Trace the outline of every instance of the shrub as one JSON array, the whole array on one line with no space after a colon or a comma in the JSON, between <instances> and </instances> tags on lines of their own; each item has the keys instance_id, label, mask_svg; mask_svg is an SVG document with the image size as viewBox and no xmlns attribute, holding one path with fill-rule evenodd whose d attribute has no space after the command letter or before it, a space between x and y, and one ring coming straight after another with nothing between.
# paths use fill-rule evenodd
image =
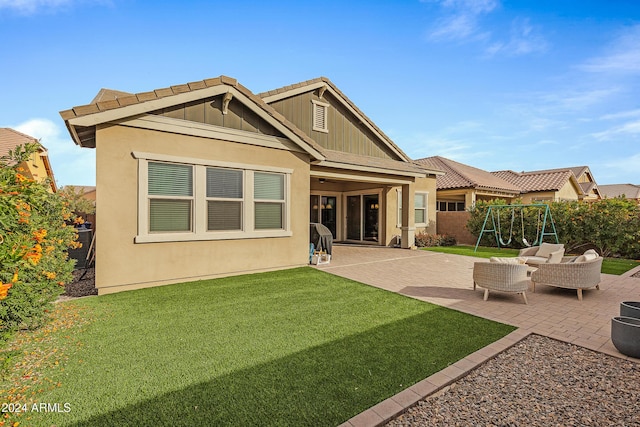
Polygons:
<instances>
[{"instance_id":1,"label":"shrub","mask_svg":"<svg viewBox=\"0 0 640 427\"><path fill-rule=\"evenodd\" d=\"M43 322L47 308L64 290L63 286L72 279L72 272L75 261L68 259L67 249L76 246L77 233L74 228L66 225L64 220L72 220L63 199L48 190L48 182L39 183L27 177L22 166L37 148L37 144L29 144L17 148L7 156L0 158L0 331L5 338L11 331L21 328L36 328Z\"/></svg>"},{"instance_id":2,"label":"shrub","mask_svg":"<svg viewBox=\"0 0 640 427\"><path fill-rule=\"evenodd\" d=\"M415 243L417 247L447 246L452 246L457 243L454 236L423 233L418 233L415 237Z\"/></svg>"},{"instance_id":3,"label":"shrub","mask_svg":"<svg viewBox=\"0 0 640 427\"><path fill-rule=\"evenodd\" d=\"M565 244L567 252L580 252L593 247L603 256L617 255L633 259L640 258L640 209L634 201L621 198L615 198L589 202L579 201L567 201L553 202L549 204L559 241ZM537 216L544 212L536 207L524 207L520 218L519 208L516 209L512 240L509 246L518 248L524 246L522 241L523 227L526 238L531 242L536 238L541 227ZM469 231L476 237L480 234L489 205L505 204L504 200L496 200L491 202L479 202L470 210L471 217L467 224ZM508 241L512 213L510 209L501 209L499 213L503 241ZM487 246L497 246L494 233L484 233L481 244ZM545 232L549 234L552 230L548 222ZM492 229L493 224L488 223L485 228ZM548 237L545 241L551 241Z\"/></svg>"}]
</instances>

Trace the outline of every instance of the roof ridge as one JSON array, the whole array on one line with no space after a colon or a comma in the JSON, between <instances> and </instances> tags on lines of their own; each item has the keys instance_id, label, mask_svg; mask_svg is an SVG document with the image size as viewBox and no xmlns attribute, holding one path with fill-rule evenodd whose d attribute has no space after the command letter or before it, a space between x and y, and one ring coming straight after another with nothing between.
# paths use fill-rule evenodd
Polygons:
<instances>
[{"instance_id":1,"label":"roof ridge","mask_svg":"<svg viewBox=\"0 0 640 427\"><path fill-rule=\"evenodd\" d=\"M12 128L6 127L2 127L1 129L3 129L17 134L21 136L35 141L39 143L39 142L38 138L32 136L16 130Z\"/></svg>"}]
</instances>

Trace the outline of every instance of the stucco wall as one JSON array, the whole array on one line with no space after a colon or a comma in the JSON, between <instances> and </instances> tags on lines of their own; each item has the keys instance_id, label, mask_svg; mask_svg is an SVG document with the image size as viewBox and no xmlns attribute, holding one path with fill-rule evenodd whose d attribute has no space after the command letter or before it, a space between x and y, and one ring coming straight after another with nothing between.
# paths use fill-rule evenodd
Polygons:
<instances>
[{"instance_id":1,"label":"stucco wall","mask_svg":"<svg viewBox=\"0 0 640 427\"><path fill-rule=\"evenodd\" d=\"M428 192L427 203L427 215L428 219L427 226L416 227L415 234L426 232L432 234L436 233L436 178L417 178L415 185L415 192ZM390 245L396 243L394 237L402 235L402 231L398 226L399 221L398 216L398 190L401 190L401 187L390 187L387 192L387 205L385 222L387 231L386 236L386 245Z\"/></svg>"},{"instance_id":2,"label":"stucco wall","mask_svg":"<svg viewBox=\"0 0 640 427\"><path fill-rule=\"evenodd\" d=\"M99 231L97 236L96 271L96 286L100 294L215 277L298 266L308 264L309 180L309 164L306 155L237 143L120 126L98 128L96 135L97 197ZM138 161L131 156L133 151L279 167L292 169L290 213L292 236L272 238L151 243L133 243L137 232L138 210Z\"/></svg>"}]
</instances>

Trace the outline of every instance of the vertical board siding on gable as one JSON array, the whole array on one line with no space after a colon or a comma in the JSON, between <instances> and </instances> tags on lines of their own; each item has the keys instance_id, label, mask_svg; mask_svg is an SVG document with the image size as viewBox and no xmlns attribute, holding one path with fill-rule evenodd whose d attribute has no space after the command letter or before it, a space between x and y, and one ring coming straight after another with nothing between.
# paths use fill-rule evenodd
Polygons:
<instances>
[{"instance_id":1,"label":"vertical board siding on gable","mask_svg":"<svg viewBox=\"0 0 640 427\"><path fill-rule=\"evenodd\" d=\"M218 96L185 104L178 105L173 107L155 111L151 113L177 119L230 128L251 132L283 137L284 136L272 126L263 120L255 113L238 101L233 98L229 104L227 114L222 114L222 97Z\"/></svg>"},{"instance_id":2,"label":"vertical board siding on gable","mask_svg":"<svg viewBox=\"0 0 640 427\"><path fill-rule=\"evenodd\" d=\"M273 102L270 105L323 147L328 149L369 156L383 158L398 159L384 144L375 142L378 140L370 130L358 121L359 120L337 100L327 92L321 100L314 91L301 94ZM312 99L330 105L327 112L328 128L328 133L311 130L313 126L313 108Z\"/></svg>"}]
</instances>

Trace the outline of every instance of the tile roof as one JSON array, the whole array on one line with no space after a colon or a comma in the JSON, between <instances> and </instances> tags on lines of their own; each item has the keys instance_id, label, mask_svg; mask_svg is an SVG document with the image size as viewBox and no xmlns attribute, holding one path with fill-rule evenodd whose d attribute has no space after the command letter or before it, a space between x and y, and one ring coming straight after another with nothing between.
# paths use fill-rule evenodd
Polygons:
<instances>
[{"instance_id":1,"label":"tile roof","mask_svg":"<svg viewBox=\"0 0 640 427\"><path fill-rule=\"evenodd\" d=\"M572 177L575 179L573 172L569 169L555 169L553 170L535 171L518 173L510 170L491 172L493 175L503 179L521 188L523 192L554 191L560 190Z\"/></svg>"},{"instance_id":2,"label":"tile roof","mask_svg":"<svg viewBox=\"0 0 640 427\"><path fill-rule=\"evenodd\" d=\"M323 149L323 153L326 157L326 162L339 163L347 166L351 165L390 170L394 171L407 172L415 174L422 174L430 172L433 173L438 171L433 171L425 170L421 165L417 165L412 162L407 162L391 159L366 156L339 151ZM319 166L323 166L321 162Z\"/></svg>"},{"instance_id":3,"label":"tile roof","mask_svg":"<svg viewBox=\"0 0 640 427\"><path fill-rule=\"evenodd\" d=\"M483 170L467 165L439 156L434 156L421 159L415 160L416 163L436 169L443 170L446 174L437 177L437 190L443 190L469 188L500 191L516 194L520 194L520 187L510 182Z\"/></svg>"},{"instance_id":4,"label":"tile roof","mask_svg":"<svg viewBox=\"0 0 640 427\"><path fill-rule=\"evenodd\" d=\"M425 170L423 166L414 165L402 150L398 147L327 78L322 77L277 89L257 95L237 82L237 80L226 76L221 76L216 78L193 82L134 94L108 89L102 89L90 104L78 106L59 112L70 131L72 126L68 121L73 119L133 105L137 105L167 97L220 85L232 86L250 99L316 151L332 162L372 167L382 167L400 172L417 173L438 173L438 170L431 171ZM304 87L317 82L324 82L347 103L376 129L391 146L407 158L407 161L395 161L329 150L323 148L282 115L265 102L262 98L270 95L284 93L290 90ZM76 130L78 137L73 139L77 144L90 147L95 146L95 126L82 129L79 125ZM71 132L73 138L75 132Z\"/></svg>"},{"instance_id":5,"label":"tile roof","mask_svg":"<svg viewBox=\"0 0 640 427\"><path fill-rule=\"evenodd\" d=\"M23 145L27 143L38 143L43 151L44 149L37 139L33 137L20 132L10 128L0 128L0 157L8 155L9 151L14 149L17 145Z\"/></svg>"},{"instance_id":6,"label":"tile roof","mask_svg":"<svg viewBox=\"0 0 640 427\"><path fill-rule=\"evenodd\" d=\"M599 185L599 189L602 197L612 198L624 196L629 199L640 199L640 185L628 184L612 184L608 185Z\"/></svg>"},{"instance_id":7,"label":"tile roof","mask_svg":"<svg viewBox=\"0 0 640 427\"><path fill-rule=\"evenodd\" d=\"M374 129L379 133L386 143L399 153L405 160L409 161L411 160L381 129L377 127L375 123L370 119L341 91L326 77L320 77L301 82L257 94L259 97L264 98L276 95L286 94L288 92L318 83L325 83L347 104L364 120Z\"/></svg>"},{"instance_id":8,"label":"tile roof","mask_svg":"<svg viewBox=\"0 0 640 427\"><path fill-rule=\"evenodd\" d=\"M138 104L142 104L159 99L188 92L191 92L215 86L226 85L233 87L249 98L270 115L276 119L317 152L321 152L321 147L312 139L270 106L248 89L237 82L237 80L226 76L214 78L163 88L147 92L118 96L116 92L123 94L127 93L104 89L99 92L97 99L107 98L108 99L85 105L77 106L59 113L70 129L69 120L76 118ZM78 133L78 145L89 146L95 146L95 140L91 137L95 138L95 127L88 129L81 129ZM82 140L83 137L87 138L84 145Z\"/></svg>"}]
</instances>

